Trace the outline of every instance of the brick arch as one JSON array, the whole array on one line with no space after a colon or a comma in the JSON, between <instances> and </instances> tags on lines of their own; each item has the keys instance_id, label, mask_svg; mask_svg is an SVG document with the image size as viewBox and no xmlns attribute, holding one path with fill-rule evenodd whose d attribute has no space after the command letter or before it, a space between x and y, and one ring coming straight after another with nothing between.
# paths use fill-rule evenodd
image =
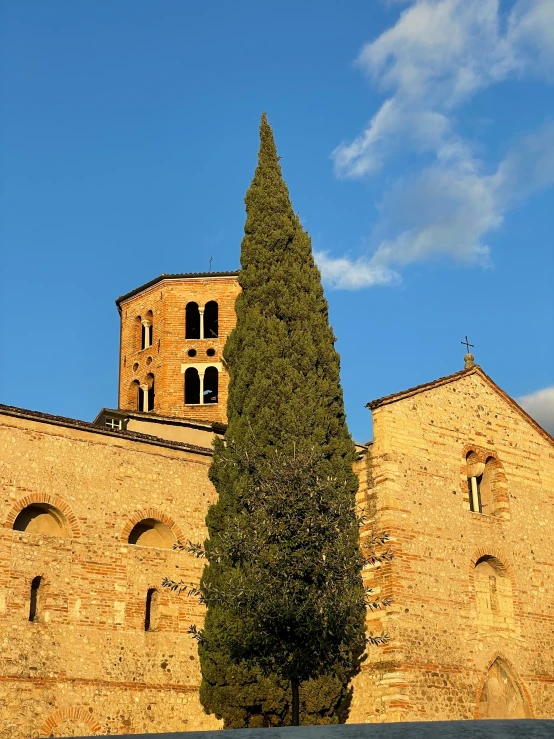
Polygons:
<instances>
[{"instance_id":1,"label":"brick arch","mask_svg":"<svg viewBox=\"0 0 554 739\"><path fill-rule=\"evenodd\" d=\"M72 510L69 506L63 499L56 495L33 493L22 498L13 505L4 523L4 528L12 529L18 514L25 508L34 504L47 504L59 510L64 516L69 528L71 538L79 538L80 532L77 520Z\"/></svg>"},{"instance_id":2,"label":"brick arch","mask_svg":"<svg viewBox=\"0 0 554 739\"><path fill-rule=\"evenodd\" d=\"M483 557L493 557L499 561L510 580L512 588L512 596L514 608L514 615L517 619L521 612L521 602L515 580L513 569L503 551L494 546L488 546L477 549L470 560L469 569L469 601L475 601L475 590L474 575L475 567L479 559Z\"/></svg>"},{"instance_id":3,"label":"brick arch","mask_svg":"<svg viewBox=\"0 0 554 739\"><path fill-rule=\"evenodd\" d=\"M481 447L474 443L466 443L463 448L462 453L462 463L460 469L460 482L461 486L462 500L469 504L469 494L467 488L467 475L466 458L469 453L474 453L477 461L485 464L488 462L492 465L494 472L493 494L494 508L493 516L506 520L510 520L509 497L507 479L503 465L495 451Z\"/></svg>"},{"instance_id":4,"label":"brick arch","mask_svg":"<svg viewBox=\"0 0 554 739\"><path fill-rule=\"evenodd\" d=\"M479 708L483 689L490 670L495 661L499 659L507 665L524 697L527 703L530 715L529 718L536 718L530 694L526 686L523 681L519 676L517 670L515 669L511 660L507 658L505 654L499 651L495 651L493 657L487 663L484 671L480 676L477 684L475 705L473 719L479 719Z\"/></svg>"},{"instance_id":5,"label":"brick arch","mask_svg":"<svg viewBox=\"0 0 554 739\"><path fill-rule=\"evenodd\" d=\"M41 729L42 736L46 737L50 737L58 724L66 720L79 721L87 725L92 735L97 735L103 733L100 725L92 716L90 712L80 707L73 707L71 708L55 710L44 723Z\"/></svg>"},{"instance_id":6,"label":"brick arch","mask_svg":"<svg viewBox=\"0 0 554 739\"><path fill-rule=\"evenodd\" d=\"M130 534L135 525L146 519L154 519L163 523L172 531L178 541L184 541L182 532L176 523L169 516L159 509L149 508L138 511L128 519L121 533L119 539L127 543Z\"/></svg>"}]
</instances>

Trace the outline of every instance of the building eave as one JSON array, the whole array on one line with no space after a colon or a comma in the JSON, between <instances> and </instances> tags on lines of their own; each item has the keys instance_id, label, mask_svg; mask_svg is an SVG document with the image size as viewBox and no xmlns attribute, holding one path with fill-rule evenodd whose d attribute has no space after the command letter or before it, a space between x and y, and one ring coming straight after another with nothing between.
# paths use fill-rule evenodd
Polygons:
<instances>
[{"instance_id":1,"label":"building eave","mask_svg":"<svg viewBox=\"0 0 554 739\"><path fill-rule=\"evenodd\" d=\"M189 279L222 278L238 277L239 271L229 271L227 272L215 272L193 273L167 274L163 274L121 296L116 299L115 303L119 310L122 303L126 300L137 295L161 282L166 281Z\"/></svg>"},{"instance_id":2,"label":"building eave","mask_svg":"<svg viewBox=\"0 0 554 739\"><path fill-rule=\"evenodd\" d=\"M213 452L211 448L206 448L183 442L172 441L148 434L121 430L113 430L107 427L99 426L93 423L66 417L57 416L37 411L0 404L0 414L41 423L46 423L76 430L138 442L156 445L177 450L199 454L205 456L212 456Z\"/></svg>"}]
</instances>

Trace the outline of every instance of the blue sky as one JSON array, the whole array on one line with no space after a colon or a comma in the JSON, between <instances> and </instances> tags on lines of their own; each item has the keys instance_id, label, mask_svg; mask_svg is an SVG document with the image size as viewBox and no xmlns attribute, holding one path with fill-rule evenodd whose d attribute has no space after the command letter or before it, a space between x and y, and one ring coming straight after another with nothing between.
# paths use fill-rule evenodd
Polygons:
<instances>
[{"instance_id":1,"label":"blue sky","mask_svg":"<svg viewBox=\"0 0 554 739\"><path fill-rule=\"evenodd\" d=\"M14 0L0 3L0 241L2 252L2 312L6 322L1 365L3 403L91 420L102 406L116 405L119 334L114 298L162 273L205 271L212 256L214 270L236 270L244 222L244 195L255 168L260 113L267 110L295 208L310 233L324 278L341 361L349 425L357 441L372 436L367 401L462 369L464 337L469 335L478 364L554 432L554 215L554 5L551 0L431 0L397 1L283 0L196 3L187 0L47 1Z\"/></svg>"}]
</instances>

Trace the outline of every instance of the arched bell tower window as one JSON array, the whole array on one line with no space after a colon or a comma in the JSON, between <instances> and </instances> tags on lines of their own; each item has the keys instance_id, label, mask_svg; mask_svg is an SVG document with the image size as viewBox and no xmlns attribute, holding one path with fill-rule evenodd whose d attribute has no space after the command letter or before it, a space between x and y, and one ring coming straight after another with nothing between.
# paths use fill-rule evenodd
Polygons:
<instances>
[{"instance_id":1,"label":"arched bell tower window","mask_svg":"<svg viewBox=\"0 0 554 739\"><path fill-rule=\"evenodd\" d=\"M145 391L143 391L145 395L146 405L144 409L147 412L153 411L155 402L155 379L153 374L148 374L146 378L146 385L147 387Z\"/></svg>"},{"instance_id":2,"label":"arched bell tower window","mask_svg":"<svg viewBox=\"0 0 554 739\"><path fill-rule=\"evenodd\" d=\"M129 384L128 407L134 410L141 410L141 391L140 384L138 380L134 380Z\"/></svg>"},{"instance_id":3,"label":"arched bell tower window","mask_svg":"<svg viewBox=\"0 0 554 739\"><path fill-rule=\"evenodd\" d=\"M195 367L188 367L184 374L184 397L185 405L200 404L200 379L198 371Z\"/></svg>"},{"instance_id":4,"label":"arched bell tower window","mask_svg":"<svg viewBox=\"0 0 554 739\"><path fill-rule=\"evenodd\" d=\"M201 326L199 305L195 302L190 302L186 304L185 313L185 339L201 339L201 334L200 328Z\"/></svg>"},{"instance_id":5,"label":"arched bell tower window","mask_svg":"<svg viewBox=\"0 0 554 739\"><path fill-rule=\"evenodd\" d=\"M142 329L141 332L141 349L143 350L152 346L153 336L153 316L152 311L148 311L144 319L141 320Z\"/></svg>"},{"instance_id":6,"label":"arched bell tower window","mask_svg":"<svg viewBox=\"0 0 554 739\"><path fill-rule=\"evenodd\" d=\"M204 338L208 339L217 338L218 336L218 303L215 301L210 301L205 305L204 312Z\"/></svg>"},{"instance_id":7,"label":"arched bell tower window","mask_svg":"<svg viewBox=\"0 0 554 739\"><path fill-rule=\"evenodd\" d=\"M204 374L203 402L206 404L216 404L218 401L218 371L216 367L207 367Z\"/></svg>"}]
</instances>

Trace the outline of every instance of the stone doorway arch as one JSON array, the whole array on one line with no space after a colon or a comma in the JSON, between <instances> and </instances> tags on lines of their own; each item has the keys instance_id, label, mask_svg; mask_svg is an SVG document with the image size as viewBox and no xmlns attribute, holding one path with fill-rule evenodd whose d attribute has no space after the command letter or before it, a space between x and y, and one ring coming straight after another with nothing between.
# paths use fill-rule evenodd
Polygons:
<instances>
[{"instance_id":1,"label":"stone doorway arch","mask_svg":"<svg viewBox=\"0 0 554 739\"><path fill-rule=\"evenodd\" d=\"M506 719L527 718L532 716L530 705L523 688L514 672L505 660L498 656L490 666L485 677L477 702L477 719Z\"/></svg>"}]
</instances>

